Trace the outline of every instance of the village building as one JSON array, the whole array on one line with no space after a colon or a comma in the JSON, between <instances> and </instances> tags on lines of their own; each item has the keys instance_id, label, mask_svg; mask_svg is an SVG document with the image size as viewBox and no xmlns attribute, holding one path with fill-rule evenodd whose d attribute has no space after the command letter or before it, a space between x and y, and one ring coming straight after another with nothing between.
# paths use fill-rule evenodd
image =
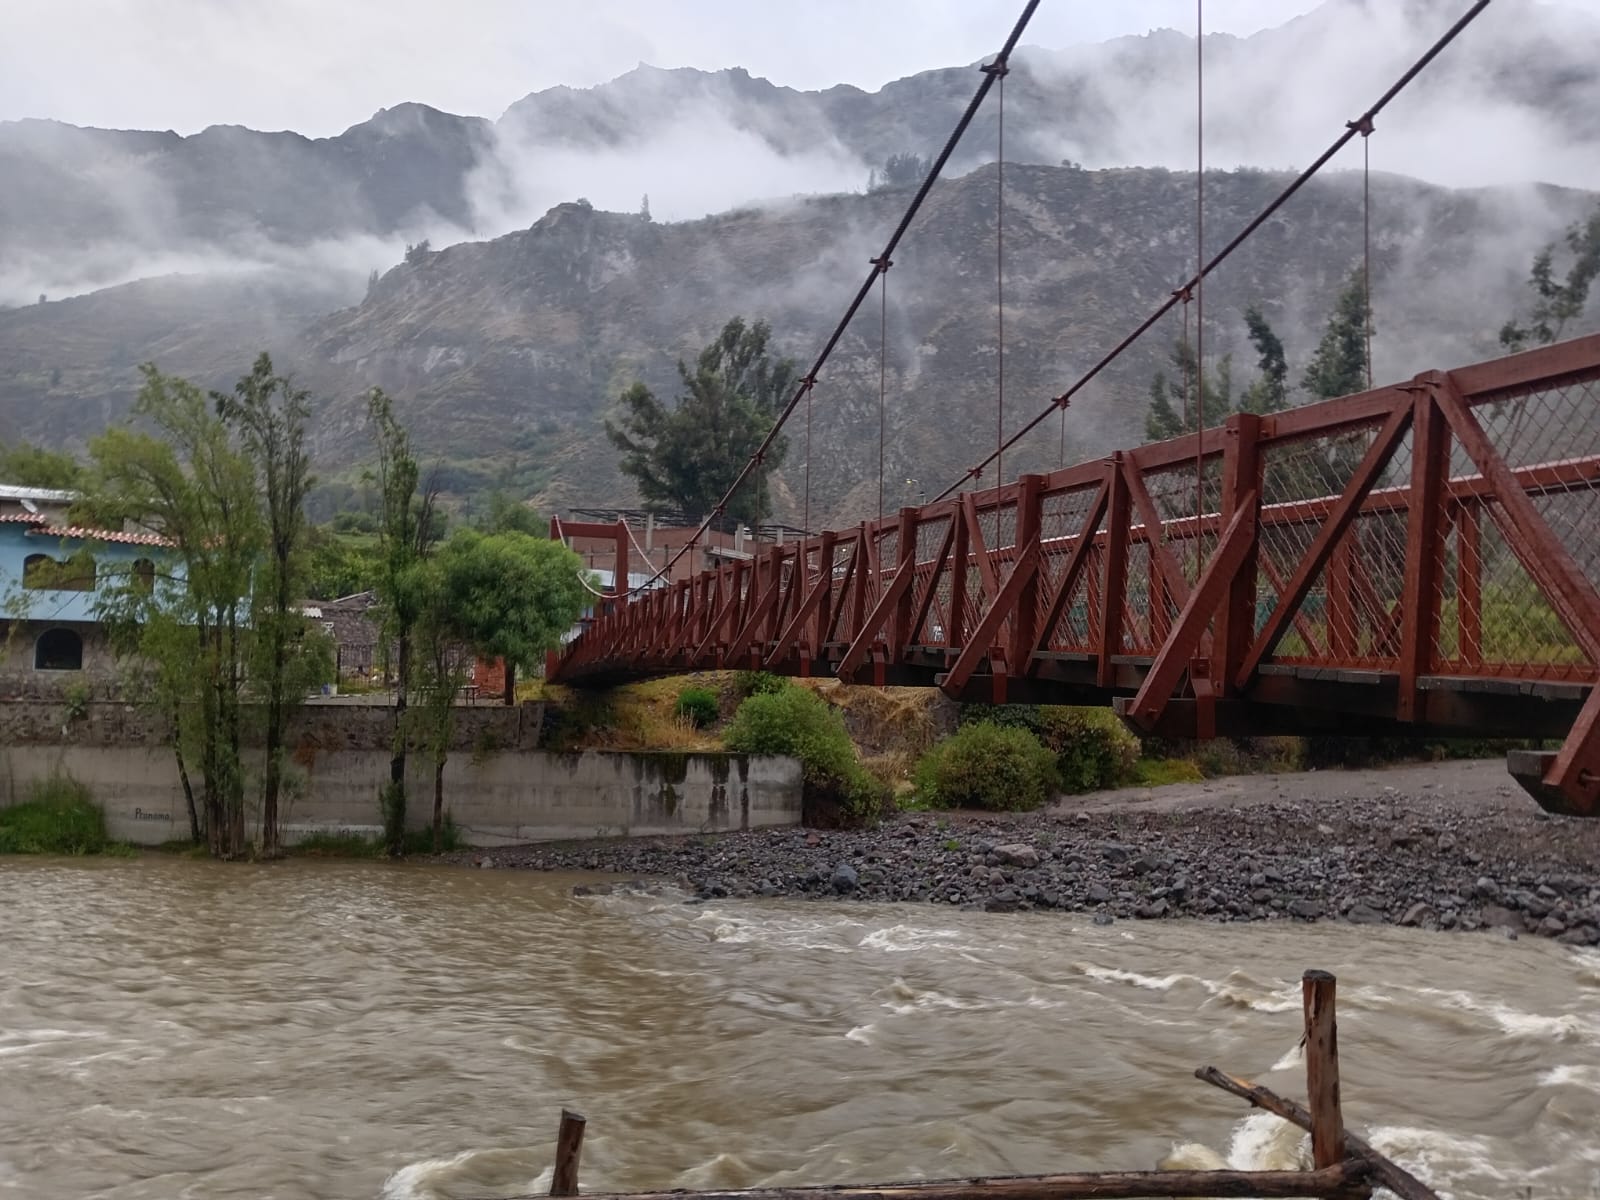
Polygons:
<instances>
[{"instance_id":1,"label":"village building","mask_svg":"<svg viewBox=\"0 0 1600 1200\"><path fill-rule=\"evenodd\" d=\"M157 534L130 526L119 529L92 528L73 525L68 512L77 495L66 491L0 484L0 697L54 696L75 685L114 686L119 668L97 605L108 584L154 587L157 573L167 556L171 544Z\"/></svg>"}]
</instances>

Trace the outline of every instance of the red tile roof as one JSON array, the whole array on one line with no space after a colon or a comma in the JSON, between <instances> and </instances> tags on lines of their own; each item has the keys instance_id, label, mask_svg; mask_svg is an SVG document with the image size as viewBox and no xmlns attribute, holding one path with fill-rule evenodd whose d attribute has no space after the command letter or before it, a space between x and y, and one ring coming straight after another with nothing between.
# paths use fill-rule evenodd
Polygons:
<instances>
[{"instance_id":1,"label":"red tile roof","mask_svg":"<svg viewBox=\"0 0 1600 1200\"><path fill-rule=\"evenodd\" d=\"M40 526L29 531L29 536L63 537L123 544L167 547L174 545L170 540L160 535L151 533L131 533L73 526L69 527Z\"/></svg>"}]
</instances>

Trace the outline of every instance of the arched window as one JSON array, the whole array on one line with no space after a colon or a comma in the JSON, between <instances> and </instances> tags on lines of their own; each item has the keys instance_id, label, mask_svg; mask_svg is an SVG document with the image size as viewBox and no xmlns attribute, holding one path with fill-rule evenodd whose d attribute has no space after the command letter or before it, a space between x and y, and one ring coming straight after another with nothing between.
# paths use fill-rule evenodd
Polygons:
<instances>
[{"instance_id":1,"label":"arched window","mask_svg":"<svg viewBox=\"0 0 1600 1200\"><path fill-rule=\"evenodd\" d=\"M96 589L96 564L94 558L85 551L79 551L63 561L59 562L56 567L58 578L53 585L57 590L90 592Z\"/></svg>"},{"instance_id":2,"label":"arched window","mask_svg":"<svg viewBox=\"0 0 1600 1200\"><path fill-rule=\"evenodd\" d=\"M23 563L23 584L25 588L39 588L51 586L53 581L55 562L49 555L35 553L27 556Z\"/></svg>"},{"instance_id":3,"label":"arched window","mask_svg":"<svg viewBox=\"0 0 1600 1200\"><path fill-rule=\"evenodd\" d=\"M45 554L33 554L26 557L23 564L23 582L25 588L64 591L94 591L96 586L96 566L94 558L85 551L80 551L64 560L56 560Z\"/></svg>"},{"instance_id":4,"label":"arched window","mask_svg":"<svg viewBox=\"0 0 1600 1200\"><path fill-rule=\"evenodd\" d=\"M153 591L155 580L155 564L151 560L142 558L133 562L131 570L131 584L137 590L148 593Z\"/></svg>"},{"instance_id":5,"label":"arched window","mask_svg":"<svg viewBox=\"0 0 1600 1200\"><path fill-rule=\"evenodd\" d=\"M77 633L69 629L58 628L47 631L37 639L35 651L35 669L43 671L76 671L82 669L82 639Z\"/></svg>"}]
</instances>

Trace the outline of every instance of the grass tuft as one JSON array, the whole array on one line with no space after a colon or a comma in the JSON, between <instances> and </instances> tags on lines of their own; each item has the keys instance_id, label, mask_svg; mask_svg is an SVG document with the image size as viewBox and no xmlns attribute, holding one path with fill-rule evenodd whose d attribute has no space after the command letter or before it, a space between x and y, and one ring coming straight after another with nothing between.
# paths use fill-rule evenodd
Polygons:
<instances>
[{"instance_id":1,"label":"grass tuft","mask_svg":"<svg viewBox=\"0 0 1600 1200\"><path fill-rule=\"evenodd\" d=\"M112 841L107 837L103 813L84 784L64 775L32 784L27 801L0 811L0 853L77 855L100 854L132 854L132 848Z\"/></svg>"}]
</instances>

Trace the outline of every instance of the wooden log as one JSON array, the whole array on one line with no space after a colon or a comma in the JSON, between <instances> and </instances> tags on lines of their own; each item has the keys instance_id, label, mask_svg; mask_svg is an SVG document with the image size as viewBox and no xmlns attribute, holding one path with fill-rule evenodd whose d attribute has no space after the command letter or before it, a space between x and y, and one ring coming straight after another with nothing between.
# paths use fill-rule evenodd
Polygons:
<instances>
[{"instance_id":1,"label":"wooden log","mask_svg":"<svg viewBox=\"0 0 1600 1200\"><path fill-rule=\"evenodd\" d=\"M1152 1197L1226 1198L1231 1197L1326 1197L1332 1200L1370 1196L1369 1165L1358 1159L1317 1171L1174 1171L1083 1173L860 1186L798 1187L719 1191L676 1191L618 1194L585 1194L585 1200L1087 1200L1129 1200Z\"/></svg>"},{"instance_id":2,"label":"wooden log","mask_svg":"<svg viewBox=\"0 0 1600 1200\"><path fill-rule=\"evenodd\" d=\"M1346 1156L1340 1097L1335 1010L1336 979L1325 971L1309 970L1303 975L1304 1041L1314 1166L1322 1169L1342 1161Z\"/></svg>"},{"instance_id":3,"label":"wooden log","mask_svg":"<svg viewBox=\"0 0 1600 1200\"><path fill-rule=\"evenodd\" d=\"M1294 1100L1279 1095L1267 1087L1228 1075L1214 1067L1205 1067L1196 1071L1196 1078L1246 1100L1254 1106L1270 1112L1307 1131L1312 1129L1312 1115ZM1439 1195L1417 1178L1378 1152L1367 1142L1353 1133L1345 1131L1346 1150L1357 1160L1369 1164L1374 1181L1404 1200L1440 1200Z\"/></svg>"},{"instance_id":4,"label":"wooden log","mask_svg":"<svg viewBox=\"0 0 1600 1200\"><path fill-rule=\"evenodd\" d=\"M579 1195L578 1176L581 1150L587 1119L578 1113L563 1109L561 1114L553 1174L550 1191L550 1196L569 1197Z\"/></svg>"}]
</instances>

